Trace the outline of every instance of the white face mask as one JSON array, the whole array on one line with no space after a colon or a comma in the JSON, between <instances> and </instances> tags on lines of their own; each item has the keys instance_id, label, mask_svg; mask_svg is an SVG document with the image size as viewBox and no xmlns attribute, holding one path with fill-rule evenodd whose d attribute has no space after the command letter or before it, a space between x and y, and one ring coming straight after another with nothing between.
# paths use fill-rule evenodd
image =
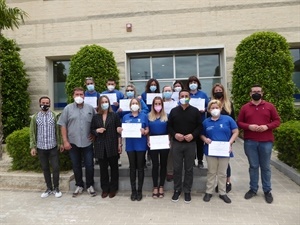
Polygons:
<instances>
[{"instance_id":1,"label":"white face mask","mask_svg":"<svg viewBox=\"0 0 300 225\"><path fill-rule=\"evenodd\" d=\"M107 88L109 91L113 91L115 88L115 86L113 85L108 85Z\"/></svg>"},{"instance_id":2,"label":"white face mask","mask_svg":"<svg viewBox=\"0 0 300 225\"><path fill-rule=\"evenodd\" d=\"M78 96L74 98L74 101L78 104L82 104L84 100L82 97Z\"/></svg>"},{"instance_id":3,"label":"white face mask","mask_svg":"<svg viewBox=\"0 0 300 225\"><path fill-rule=\"evenodd\" d=\"M181 104L184 105L189 103L189 98L181 98L180 101Z\"/></svg>"},{"instance_id":4,"label":"white face mask","mask_svg":"<svg viewBox=\"0 0 300 225\"><path fill-rule=\"evenodd\" d=\"M212 110L211 111L211 115L214 117L218 117L220 114L220 109L214 109Z\"/></svg>"},{"instance_id":5,"label":"white face mask","mask_svg":"<svg viewBox=\"0 0 300 225\"><path fill-rule=\"evenodd\" d=\"M139 110L139 105L134 104L132 105L131 106L131 110L135 112Z\"/></svg>"},{"instance_id":6,"label":"white face mask","mask_svg":"<svg viewBox=\"0 0 300 225\"><path fill-rule=\"evenodd\" d=\"M180 87L176 87L174 88L175 92L179 92L183 89Z\"/></svg>"}]
</instances>

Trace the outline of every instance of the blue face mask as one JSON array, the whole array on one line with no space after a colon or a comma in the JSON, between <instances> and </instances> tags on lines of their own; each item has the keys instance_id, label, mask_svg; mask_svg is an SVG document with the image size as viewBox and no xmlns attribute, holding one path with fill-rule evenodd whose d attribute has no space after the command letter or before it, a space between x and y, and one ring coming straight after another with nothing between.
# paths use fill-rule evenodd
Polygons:
<instances>
[{"instance_id":1,"label":"blue face mask","mask_svg":"<svg viewBox=\"0 0 300 225\"><path fill-rule=\"evenodd\" d=\"M87 86L88 91L94 91L94 85L92 84L88 85Z\"/></svg>"},{"instance_id":2,"label":"blue face mask","mask_svg":"<svg viewBox=\"0 0 300 225\"><path fill-rule=\"evenodd\" d=\"M133 91L130 91L126 92L127 97L129 98L133 98L134 96L134 92Z\"/></svg>"},{"instance_id":3,"label":"blue face mask","mask_svg":"<svg viewBox=\"0 0 300 225\"><path fill-rule=\"evenodd\" d=\"M170 99L172 96L172 92L163 92L163 98L168 99Z\"/></svg>"},{"instance_id":4,"label":"blue face mask","mask_svg":"<svg viewBox=\"0 0 300 225\"><path fill-rule=\"evenodd\" d=\"M191 90L196 90L198 88L198 84L193 83L189 84L190 91Z\"/></svg>"},{"instance_id":5,"label":"blue face mask","mask_svg":"<svg viewBox=\"0 0 300 225\"><path fill-rule=\"evenodd\" d=\"M102 105L101 103L101 107L103 110L107 110L109 107L109 103L103 103Z\"/></svg>"},{"instance_id":6,"label":"blue face mask","mask_svg":"<svg viewBox=\"0 0 300 225\"><path fill-rule=\"evenodd\" d=\"M152 85L151 87L150 85L150 90L151 92L155 92L157 88L156 86Z\"/></svg>"}]
</instances>

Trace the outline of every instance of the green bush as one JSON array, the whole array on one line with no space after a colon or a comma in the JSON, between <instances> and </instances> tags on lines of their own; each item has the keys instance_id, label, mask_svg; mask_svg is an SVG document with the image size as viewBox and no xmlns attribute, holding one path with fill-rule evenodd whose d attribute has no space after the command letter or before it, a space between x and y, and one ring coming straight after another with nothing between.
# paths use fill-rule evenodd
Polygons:
<instances>
[{"instance_id":1,"label":"green bush","mask_svg":"<svg viewBox=\"0 0 300 225\"><path fill-rule=\"evenodd\" d=\"M106 82L108 78L112 78L116 80L117 84L116 88L119 89L119 71L115 60L112 52L100 46L93 44L95 45L86 46L82 48L71 58L70 67L70 72L67 78L66 83L66 91L68 98L69 103L73 101L73 89L76 87L84 87L86 77L93 77L95 84L95 89L99 92L106 90Z\"/></svg>"},{"instance_id":2,"label":"green bush","mask_svg":"<svg viewBox=\"0 0 300 225\"><path fill-rule=\"evenodd\" d=\"M19 53L20 49L14 41L6 38L0 35L0 43L1 53L0 62L2 73L0 77L2 86L1 92L3 101L2 102L2 116L3 130L4 138L14 131L22 128L29 125L29 113L30 101L29 94L27 90L29 84L29 80L25 71L24 66Z\"/></svg>"},{"instance_id":3,"label":"green bush","mask_svg":"<svg viewBox=\"0 0 300 225\"><path fill-rule=\"evenodd\" d=\"M285 163L290 166L300 171L300 121L288 121L288 122L281 124L279 128L278 128L274 131L275 139L274 145L276 150L278 151L278 158Z\"/></svg>"},{"instance_id":4,"label":"green bush","mask_svg":"<svg viewBox=\"0 0 300 225\"><path fill-rule=\"evenodd\" d=\"M292 75L294 67L292 58L289 49L289 45L284 37L274 32L257 32L242 40L238 46L233 69L232 88L233 99L236 113L238 115L241 106L250 100L250 87L254 84L258 84L262 85L264 93L263 99L274 104L278 111L282 122L285 122L294 119L294 101L293 96L295 88L295 84L292 80Z\"/></svg>"},{"instance_id":5,"label":"green bush","mask_svg":"<svg viewBox=\"0 0 300 225\"><path fill-rule=\"evenodd\" d=\"M300 122L300 108L295 108L295 120L299 120Z\"/></svg>"},{"instance_id":6,"label":"green bush","mask_svg":"<svg viewBox=\"0 0 300 225\"><path fill-rule=\"evenodd\" d=\"M41 168L40 163L38 157L32 157L30 153L29 143L30 139L29 133L30 135L29 127L26 127L20 130L17 130L10 134L6 139L6 150L12 159L12 168L13 170L36 171L41 171ZM59 154L60 160L60 170L63 171L69 170L72 168L71 163L68 152L64 152Z\"/></svg>"}]
</instances>

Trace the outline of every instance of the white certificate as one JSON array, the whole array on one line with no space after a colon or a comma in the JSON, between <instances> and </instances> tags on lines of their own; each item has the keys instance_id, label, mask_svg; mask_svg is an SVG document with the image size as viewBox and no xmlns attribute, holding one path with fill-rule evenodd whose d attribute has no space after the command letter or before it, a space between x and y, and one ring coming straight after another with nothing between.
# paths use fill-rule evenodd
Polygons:
<instances>
[{"instance_id":1,"label":"white certificate","mask_svg":"<svg viewBox=\"0 0 300 225\"><path fill-rule=\"evenodd\" d=\"M211 156L218 156L229 157L230 155L230 142L216 141L212 141L211 144L208 145L208 155Z\"/></svg>"},{"instance_id":2,"label":"white certificate","mask_svg":"<svg viewBox=\"0 0 300 225\"><path fill-rule=\"evenodd\" d=\"M147 105L152 105L153 100L156 96L161 97L162 97L162 94L160 93L146 93L146 98L147 102L146 100L147 104L146 102Z\"/></svg>"},{"instance_id":3,"label":"white certificate","mask_svg":"<svg viewBox=\"0 0 300 225\"><path fill-rule=\"evenodd\" d=\"M108 93L104 94L100 94L100 96L104 96L103 95L108 97L111 105L113 105L114 102L117 102L117 98L116 93Z\"/></svg>"},{"instance_id":4,"label":"white certificate","mask_svg":"<svg viewBox=\"0 0 300 225\"><path fill-rule=\"evenodd\" d=\"M172 96L171 98L178 102L179 100L179 92L174 92L173 91Z\"/></svg>"},{"instance_id":5,"label":"white certificate","mask_svg":"<svg viewBox=\"0 0 300 225\"><path fill-rule=\"evenodd\" d=\"M97 107L97 97L84 97L84 103L91 105L95 108Z\"/></svg>"},{"instance_id":6,"label":"white certificate","mask_svg":"<svg viewBox=\"0 0 300 225\"><path fill-rule=\"evenodd\" d=\"M167 135L158 135L156 136L149 136L150 146L150 150L157 150L164 149L168 149L170 148L169 143L169 136Z\"/></svg>"},{"instance_id":7,"label":"white certificate","mask_svg":"<svg viewBox=\"0 0 300 225\"><path fill-rule=\"evenodd\" d=\"M176 107L177 106L177 102L175 101L171 101L167 102L164 102L164 109L167 114L169 114L172 108Z\"/></svg>"},{"instance_id":8,"label":"white certificate","mask_svg":"<svg viewBox=\"0 0 300 225\"><path fill-rule=\"evenodd\" d=\"M142 124L140 123L122 123L122 128L123 128L121 137L122 136L124 138L141 138L141 130L140 130L142 126Z\"/></svg>"},{"instance_id":9,"label":"white certificate","mask_svg":"<svg viewBox=\"0 0 300 225\"><path fill-rule=\"evenodd\" d=\"M197 98L190 98L189 104L199 109L200 110L205 110L205 99Z\"/></svg>"},{"instance_id":10,"label":"white certificate","mask_svg":"<svg viewBox=\"0 0 300 225\"><path fill-rule=\"evenodd\" d=\"M122 111L130 111L130 106L129 106L131 99L120 99L119 106L120 109L121 107Z\"/></svg>"}]
</instances>

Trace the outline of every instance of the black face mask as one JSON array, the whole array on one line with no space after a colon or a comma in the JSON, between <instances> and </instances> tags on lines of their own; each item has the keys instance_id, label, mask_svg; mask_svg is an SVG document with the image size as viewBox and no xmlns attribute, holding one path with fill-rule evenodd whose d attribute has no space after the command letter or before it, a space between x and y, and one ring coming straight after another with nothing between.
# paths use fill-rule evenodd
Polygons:
<instances>
[{"instance_id":1,"label":"black face mask","mask_svg":"<svg viewBox=\"0 0 300 225\"><path fill-rule=\"evenodd\" d=\"M224 96L223 92L218 92L214 93L214 98L216 99L220 99L224 97Z\"/></svg>"},{"instance_id":2,"label":"black face mask","mask_svg":"<svg viewBox=\"0 0 300 225\"><path fill-rule=\"evenodd\" d=\"M40 107L42 110L43 111L47 111L50 107L50 105L40 105Z\"/></svg>"},{"instance_id":3,"label":"black face mask","mask_svg":"<svg viewBox=\"0 0 300 225\"><path fill-rule=\"evenodd\" d=\"M255 94L251 94L253 95L251 96L254 101L256 101L260 100L262 96L260 95L262 94L257 93L253 93Z\"/></svg>"}]
</instances>

